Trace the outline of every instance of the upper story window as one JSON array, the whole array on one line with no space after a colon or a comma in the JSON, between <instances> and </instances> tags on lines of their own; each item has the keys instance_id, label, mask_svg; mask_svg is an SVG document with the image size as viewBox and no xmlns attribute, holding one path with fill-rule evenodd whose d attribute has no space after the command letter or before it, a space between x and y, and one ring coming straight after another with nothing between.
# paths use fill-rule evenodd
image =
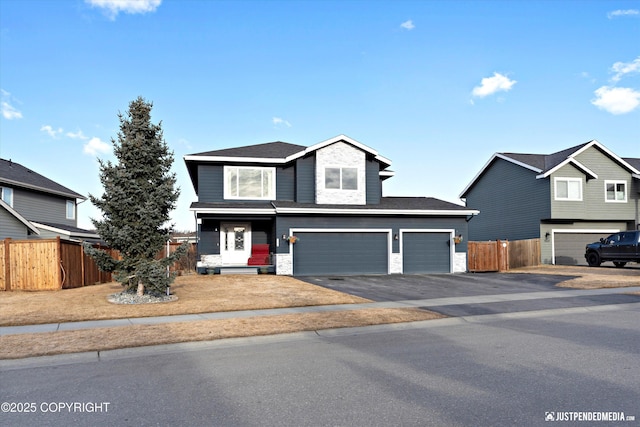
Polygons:
<instances>
[{"instance_id":1,"label":"upper story window","mask_svg":"<svg viewBox=\"0 0 640 427\"><path fill-rule=\"evenodd\" d=\"M358 190L358 179L357 168L352 168L346 167L342 168L336 167L327 167L325 170L325 189Z\"/></svg>"},{"instance_id":2,"label":"upper story window","mask_svg":"<svg viewBox=\"0 0 640 427\"><path fill-rule=\"evenodd\" d=\"M614 202L623 203L627 202L627 185L626 181L605 181L605 202Z\"/></svg>"},{"instance_id":3,"label":"upper story window","mask_svg":"<svg viewBox=\"0 0 640 427\"><path fill-rule=\"evenodd\" d=\"M582 179L578 178L555 178L555 200L578 201L582 201Z\"/></svg>"},{"instance_id":4,"label":"upper story window","mask_svg":"<svg viewBox=\"0 0 640 427\"><path fill-rule=\"evenodd\" d=\"M4 187L0 187L1 197L2 200L10 206L13 207L13 190L12 188Z\"/></svg>"},{"instance_id":5,"label":"upper story window","mask_svg":"<svg viewBox=\"0 0 640 427\"><path fill-rule=\"evenodd\" d=\"M275 199L276 189L275 168L251 167L237 166L239 167L229 166L224 166L224 195L225 199L248 199L255 200L259 199L266 200L271 200Z\"/></svg>"},{"instance_id":6,"label":"upper story window","mask_svg":"<svg viewBox=\"0 0 640 427\"><path fill-rule=\"evenodd\" d=\"M74 201L68 200L66 202L66 219L75 219L75 211L76 205Z\"/></svg>"}]
</instances>

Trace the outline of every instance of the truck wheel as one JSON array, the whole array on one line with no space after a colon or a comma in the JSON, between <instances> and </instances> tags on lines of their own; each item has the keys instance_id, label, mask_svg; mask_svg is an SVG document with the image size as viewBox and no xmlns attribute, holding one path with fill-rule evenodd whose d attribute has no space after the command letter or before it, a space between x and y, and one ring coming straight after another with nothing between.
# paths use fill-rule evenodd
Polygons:
<instances>
[{"instance_id":1,"label":"truck wheel","mask_svg":"<svg viewBox=\"0 0 640 427\"><path fill-rule=\"evenodd\" d=\"M620 268L624 267L626 264L626 262L614 262L615 267Z\"/></svg>"},{"instance_id":2,"label":"truck wheel","mask_svg":"<svg viewBox=\"0 0 640 427\"><path fill-rule=\"evenodd\" d=\"M595 252L590 252L587 256L587 261L590 267L599 267L601 263L600 258L600 256Z\"/></svg>"}]
</instances>

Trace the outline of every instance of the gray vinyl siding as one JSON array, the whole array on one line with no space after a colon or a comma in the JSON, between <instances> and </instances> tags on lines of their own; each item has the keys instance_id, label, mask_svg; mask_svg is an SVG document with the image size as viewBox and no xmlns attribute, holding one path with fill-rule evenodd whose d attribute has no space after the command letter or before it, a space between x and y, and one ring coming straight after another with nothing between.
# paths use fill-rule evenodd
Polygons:
<instances>
[{"instance_id":1,"label":"gray vinyl siding","mask_svg":"<svg viewBox=\"0 0 640 427\"><path fill-rule=\"evenodd\" d=\"M296 161L296 201L299 203L315 203L315 157L311 156L301 158Z\"/></svg>"},{"instance_id":2,"label":"gray vinyl siding","mask_svg":"<svg viewBox=\"0 0 640 427\"><path fill-rule=\"evenodd\" d=\"M367 204L379 204L382 196L382 184L379 173L380 169L379 163L373 159L369 159L366 163L366 200Z\"/></svg>"},{"instance_id":3,"label":"gray vinyl siding","mask_svg":"<svg viewBox=\"0 0 640 427\"><path fill-rule=\"evenodd\" d=\"M198 225L199 230L198 253L201 254L220 254L219 241L220 243L220 235L219 231L220 223L218 220L213 220L203 219L202 224Z\"/></svg>"},{"instance_id":4,"label":"gray vinyl siding","mask_svg":"<svg viewBox=\"0 0 640 427\"><path fill-rule=\"evenodd\" d=\"M276 199L281 200L294 201L295 193L295 167L291 166L287 167L278 167L276 170Z\"/></svg>"},{"instance_id":5,"label":"gray vinyl siding","mask_svg":"<svg viewBox=\"0 0 640 427\"><path fill-rule=\"evenodd\" d=\"M466 204L468 208L480 210L480 214L469 221L469 240L479 241L503 239L514 240L538 238L540 220L550 216L549 179L536 179L537 173L533 171L498 158L486 169L484 174L467 193Z\"/></svg>"},{"instance_id":6,"label":"gray vinyl siding","mask_svg":"<svg viewBox=\"0 0 640 427\"><path fill-rule=\"evenodd\" d=\"M75 202L75 200L59 196L56 196L38 192L25 190L18 188L14 188L14 194L13 209L29 221L53 223L72 226L76 226L77 219L66 219L66 204L69 199Z\"/></svg>"},{"instance_id":7,"label":"gray vinyl siding","mask_svg":"<svg viewBox=\"0 0 640 427\"><path fill-rule=\"evenodd\" d=\"M632 191L632 174L595 147L591 148L577 156L577 160L596 174L598 179L587 179L586 175L571 165L566 165L551 175L552 218L557 219L604 220L634 220L636 213L636 205ZM561 177L573 177L582 179L583 197L582 201L565 201L555 200L555 188L554 179ZM605 180L625 181L627 186L627 203L622 203L605 202Z\"/></svg>"},{"instance_id":8,"label":"gray vinyl siding","mask_svg":"<svg viewBox=\"0 0 640 427\"><path fill-rule=\"evenodd\" d=\"M198 165L198 202L218 202L223 201L224 195L224 173L222 165L202 165Z\"/></svg>"},{"instance_id":9,"label":"gray vinyl siding","mask_svg":"<svg viewBox=\"0 0 640 427\"><path fill-rule=\"evenodd\" d=\"M0 239L10 238L15 239L24 239L28 238L28 228L3 208L0 208Z\"/></svg>"},{"instance_id":10,"label":"gray vinyl siding","mask_svg":"<svg viewBox=\"0 0 640 427\"><path fill-rule=\"evenodd\" d=\"M278 216L276 220L275 236L289 235L290 228L314 229L318 228L331 229L380 229L391 230L392 236L399 235L400 229L454 229L456 235L463 235L463 241L455 247L456 252L467 252L467 238L468 232L467 223L464 217L420 217L400 216L396 217L376 216L365 217L361 216ZM288 244L281 242L277 249L277 253L289 253ZM392 253L400 253L399 240L392 239Z\"/></svg>"}]
</instances>

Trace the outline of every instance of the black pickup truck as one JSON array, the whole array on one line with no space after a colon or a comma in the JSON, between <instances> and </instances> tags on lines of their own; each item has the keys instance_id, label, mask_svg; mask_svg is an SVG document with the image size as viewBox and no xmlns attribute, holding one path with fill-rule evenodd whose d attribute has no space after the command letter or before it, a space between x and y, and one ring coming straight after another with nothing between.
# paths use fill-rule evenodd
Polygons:
<instances>
[{"instance_id":1,"label":"black pickup truck","mask_svg":"<svg viewBox=\"0 0 640 427\"><path fill-rule=\"evenodd\" d=\"M627 262L636 262L640 263L640 231L623 231L611 235L606 238L602 238L599 242L588 244L586 247L585 257L589 265L595 267L606 261L612 261L616 267L624 267Z\"/></svg>"}]
</instances>

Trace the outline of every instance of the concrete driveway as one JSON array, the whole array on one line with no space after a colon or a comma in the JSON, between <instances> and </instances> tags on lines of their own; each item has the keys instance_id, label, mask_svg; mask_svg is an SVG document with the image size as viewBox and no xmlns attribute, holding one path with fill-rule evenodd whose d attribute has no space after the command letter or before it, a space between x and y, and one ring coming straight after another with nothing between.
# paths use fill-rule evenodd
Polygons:
<instances>
[{"instance_id":1,"label":"concrete driveway","mask_svg":"<svg viewBox=\"0 0 640 427\"><path fill-rule=\"evenodd\" d=\"M400 301L420 300L420 308L455 317L491 314L513 313L517 312L582 307L591 307L604 305L636 303L640 302L640 296L623 292L617 293L597 294L597 292L583 291L579 294L569 293L567 288L555 287L559 283L579 276L520 273L466 273L468 274L356 276L326 276L298 277L298 279L317 285L369 299L377 302ZM440 305L438 299L460 298L460 303ZM479 299L469 298L475 296Z\"/></svg>"},{"instance_id":2,"label":"concrete driveway","mask_svg":"<svg viewBox=\"0 0 640 427\"><path fill-rule=\"evenodd\" d=\"M406 275L333 276L303 276L295 278L303 281L369 299L377 302L470 296L561 290L554 285L578 276L539 274L505 273L467 273L460 274Z\"/></svg>"}]
</instances>

